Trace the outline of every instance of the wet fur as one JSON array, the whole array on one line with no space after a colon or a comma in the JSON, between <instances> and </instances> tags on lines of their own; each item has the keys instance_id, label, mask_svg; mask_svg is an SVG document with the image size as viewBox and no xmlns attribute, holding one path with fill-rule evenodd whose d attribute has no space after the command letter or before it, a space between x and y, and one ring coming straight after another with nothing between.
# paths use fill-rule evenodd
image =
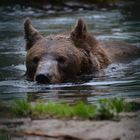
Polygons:
<instances>
[{"instance_id":1,"label":"wet fur","mask_svg":"<svg viewBox=\"0 0 140 140\"><path fill-rule=\"evenodd\" d=\"M97 41L93 35L88 31L87 26L83 20L84 19L79 19L76 24L72 31L67 34L49 35L51 36L43 37L32 25L30 19L26 19L24 25L26 45L27 54L26 58L27 76L28 80L35 80L41 83L41 78L36 77L40 74L47 77L46 82L43 76L43 82L48 83L59 83L75 77L83 73L93 73L99 71L104 68L106 68L109 64L113 63L117 63L126 62L131 59L139 57L140 53L140 49L134 46L121 42L101 42Z\"/></svg>"}]
</instances>

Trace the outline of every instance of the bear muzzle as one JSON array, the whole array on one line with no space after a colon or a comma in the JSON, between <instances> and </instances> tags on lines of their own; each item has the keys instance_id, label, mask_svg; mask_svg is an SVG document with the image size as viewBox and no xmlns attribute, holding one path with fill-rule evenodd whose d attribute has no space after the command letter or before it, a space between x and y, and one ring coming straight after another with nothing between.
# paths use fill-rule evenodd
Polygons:
<instances>
[{"instance_id":1,"label":"bear muzzle","mask_svg":"<svg viewBox=\"0 0 140 140\"><path fill-rule=\"evenodd\" d=\"M40 62L37 68L37 70L34 77L34 81L38 81L36 82L41 83L48 84L46 83L50 84L59 83L61 81L61 77L59 72L58 69L57 62L54 60L47 60L49 61L44 61Z\"/></svg>"}]
</instances>

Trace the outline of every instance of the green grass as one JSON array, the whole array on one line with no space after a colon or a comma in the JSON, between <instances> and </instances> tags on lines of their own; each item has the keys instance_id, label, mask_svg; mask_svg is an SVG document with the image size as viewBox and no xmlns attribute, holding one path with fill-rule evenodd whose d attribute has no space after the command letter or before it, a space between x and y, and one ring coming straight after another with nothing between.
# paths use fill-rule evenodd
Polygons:
<instances>
[{"instance_id":1,"label":"green grass","mask_svg":"<svg viewBox=\"0 0 140 140\"><path fill-rule=\"evenodd\" d=\"M115 98L111 99L105 99L99 100L97 104L91 105L93 104L87 104L83 102L79 102L73 105L70 105L66 103L61 103L49 102L46 104L43 102L38 102L34 104L32 104L24 100L16 100L10 108L12 115L14 115L16 117L30 117L36 119L38 119L43 118L41 119L50 118L54 118L77 119L98 119L102 120L107 119L111 119L118 118L120 112L130 111L131 109L131 104L125 101L121 98Z\"/></svg>"},{"instance_id":2,"label":"green grass","mask_svg":"<svg viewBox=\"0 0 140 140\"><path fill-rule=\"evenodd\" d=\"M117 118L119 117L119 113L122 112L126 112L131 111L131 104L127 102L122 98L114 98L112 99L105 99L99 100L99 102L97 106L97 111L96 115L97 119L102 119L100 120L104 119L108 119Z\"/></svg>"},{"instance_id":3,"label":"green grass","mask_svg":"<svg viewBox=\"0 0 140 140\"><path fill-rule=\"evenodd\" d=\"M10 108L10 109L13 115L14 114L16 116L26 117L30 116L32 109L32 107L31 103L28 102L24 100L16 100L12 105Z\"/></svg>"}]
</instances>

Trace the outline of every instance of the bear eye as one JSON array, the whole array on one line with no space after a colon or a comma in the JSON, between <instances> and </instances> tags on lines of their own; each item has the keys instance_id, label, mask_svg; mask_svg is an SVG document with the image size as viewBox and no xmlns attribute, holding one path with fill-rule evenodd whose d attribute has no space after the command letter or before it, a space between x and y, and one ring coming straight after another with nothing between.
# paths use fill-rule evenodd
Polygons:
<instances>
[{"instance_id":1,"label":"bear eye","mask_svg":"<svg viewBox=\"0 0 140 140\"><path fill-rule=\"evenodd\" d=\"M61 63L65 63L66 59L65 57L61 56L60 55L57 59L58 62Z\"/></svg>"},{"instance_id":2,"label":"bear eye","mask_svg":"<svg viewBox=\"0 0 140 140\"><path fill-rule=\"evenodd\" d=\"M38 57L34 57L32 61L34 64L38 64L39 60L39 58Z\"/></svg>"}]
</instances>

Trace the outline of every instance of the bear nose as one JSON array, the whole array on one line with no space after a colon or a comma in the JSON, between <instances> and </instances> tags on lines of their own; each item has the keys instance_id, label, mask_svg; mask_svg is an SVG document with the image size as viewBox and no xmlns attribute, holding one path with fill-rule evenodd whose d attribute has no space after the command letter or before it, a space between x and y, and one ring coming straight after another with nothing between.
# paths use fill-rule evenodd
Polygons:
<instances>
[{"instance_id":1,"label":"bear nose","mask_svg":"<svg viewBox=\"0 0 140 140\"><path fill-rule=\"evenodd\" d=\"M36 75L36 76L35 80L39 83L50 83L50 80L48 75L43 74L40 74Z\"/></svg>"}]
</instances>

